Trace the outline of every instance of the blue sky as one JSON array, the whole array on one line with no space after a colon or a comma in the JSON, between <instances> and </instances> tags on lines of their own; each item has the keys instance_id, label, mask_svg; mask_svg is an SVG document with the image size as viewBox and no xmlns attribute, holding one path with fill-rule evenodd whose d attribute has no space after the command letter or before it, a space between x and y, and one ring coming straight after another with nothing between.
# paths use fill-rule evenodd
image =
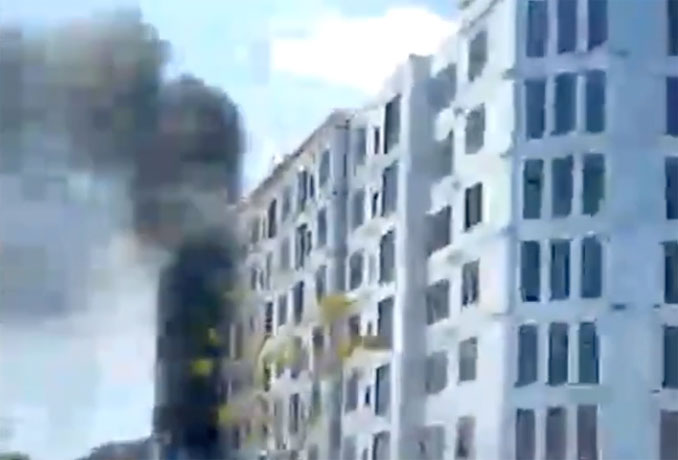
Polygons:
<instances>
[{"instance_id":1,"label":"blue sky","mask_svg":"<svg viewBox=\"0 0 678 460\"><path fill-rule=\"evenodd\" d=\"M138 0L144 16L174 48L170 73L189 71L228 92L242 110L247 132L246 183L251 188L270 170L274 158L293 150L334 107L360 106L408 53L430 53L453 30L454 0ZM15 416L14 442L7 446L32 452L38 460L69 460L106 441L146 436L150 429L150 408L152 404L152 339L146 326L153 303L153 285L143 272L132 276L125 269L125 237L115 237L105 251L113 285L109 292L95 299L98 309L87 318L79 318L33 331L3 331L0 326L0 372L6 383L0 382L0 416ZM38 23L51 22L114 6L136 4L135 0L0 0L0 21L22 20ZM6 380L7 370L13 368L12 377ZM60 445L47 448L57 438ZM115 273L127 273L126 277L115 277Z\"/></svg>"}]
</instances>

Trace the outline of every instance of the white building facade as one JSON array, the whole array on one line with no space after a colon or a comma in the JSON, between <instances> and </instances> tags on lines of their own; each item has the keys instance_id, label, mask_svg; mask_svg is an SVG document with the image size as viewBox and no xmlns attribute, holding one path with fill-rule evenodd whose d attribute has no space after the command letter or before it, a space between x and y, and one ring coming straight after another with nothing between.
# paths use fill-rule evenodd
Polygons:
<instances>
[{"instance_id":1,"label":"white building facade","mask_svg":"<svg viewBox=\"0 0 678 460\"><path fill-rule=\"evenodd\" d=\"M477 0L461 2L459 31L432 57L411 57L388 82L373 103L348 115L339 148L331 150L331 164L345 173L336 178L337 194L327 224L336 253L319 255L318 262L336 266L329 290L346 292L358 305L347 320L348 334L385 338L388 349L355 351L344 363L332 412L327 412L327 438L305 454L308 458L375 459L613 459L678 458L678 232L678 3L671 0Z\"/></svg>"}]
</instances>

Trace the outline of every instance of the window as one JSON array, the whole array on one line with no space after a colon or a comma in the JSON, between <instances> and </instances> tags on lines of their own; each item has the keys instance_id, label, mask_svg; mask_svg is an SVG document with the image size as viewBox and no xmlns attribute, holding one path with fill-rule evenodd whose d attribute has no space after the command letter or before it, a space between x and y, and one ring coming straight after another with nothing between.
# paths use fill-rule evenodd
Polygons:
<instances>
[{"instance_id":1,"label":"window","mask_svg":"<svg viewBox=\"0 0 678 460\"><path fill-rule=\"evenodd\" d=\"M257 290L258 286L258 269L255 267L251 267L249 271L250 271L249 280L250 289L255 290Z\"/></svg>"},{"instance_id":2,"label":"window","mask_svg":"<svg viewBox=\"0 0 678 460\"><path fill-rule=\"evenodd\" d=\"M386 364L377 368L376 371L375 394L375 414L381 416L387 415L390 410L390 382L391 378L390 373L390 365Z\"/></svg>"},{"instance_id":3,"label":"window","mask_svg":"<svg viewBox=\"0 0 678 460\"><path fill-rule=\"evenodd\" d=\"M669 157L665 159L665 192L666 214L666 218L670 220L674 220L678 219L678 157Z\"/></svg>"},{"instance_id":4,"label":"window","mask_svg":"<svg viewBox=\"0 0 678 460\"><path fill-rule=\"evenodd\" d=\"M660 414L660 460L674 460L678 458L678 436L675 435L678 433L678 411L673 411L661 410Z\"/></svg>"},{"instance_id":5,"label":"window","mask_svg":"<svg viewBox=\"0 0 678 460\"><path fill-rule=\"evenodd\" d=\"M381 341L386 346L391 346L392 342L393 328L393 319L394 297L388 297L388 298L381 300L378 304L377 334Z\"/></svg>"},{"instance_id":6,"label":"window","mask_svg":"<svg viewBox=\"0 0 678 460\"><path fill-rule=\"evenodd\" d=\"M466 120L465 137L465 149L467 154L475 154L483 147L485 135L485 108L483 104L471 111L468 115Z\"/></svg>"},{"instance_id":7,"label":"window","mask_svg":"<svg viewBox=\"0 0 678 460\"><path fill-rule=\"evenodd\" d=\"M447 101L448 103L453 101L456 95L457 89L457 66L453 63L449 63L438 75L443 78L446 84L445 87L446 91L444 91L445 95L443 99Z\"/></svg>"},{"instance_id":8,"label":"window","mask_svg":"<svg viewBox=\"0 0 678 460\"><path fill-rule=\"evenodd\" d=\"M264 391L269 391L270 389L271 381L272 377L271 373L271 369L270 365L267 363L263 365L262 373L263 372L262 380L262 384Z\"/></svg>"},{"instance_id":9,"label":"window","mask_svg":"<svg viewBox=\"0 0 678 460\"><path fill-rule=\"evenodd\" d=\"M286 270L290 268L291 250L290 238L286 237L281 241L280 248L280 266L281 270Z\"/></svg>"},{"instance_id":10,"label":"window","mask_svg":"<svg viewBox=\"0 0 678 460\"><path fill-rule=\"evenodd\" d=\"M555 110L553 134L560 135L568 133L573 131L575 127L576 115L576 74L572 73L563 73L556 76L555 81L555 101L554 110Z\"/></svg>"},{"instance_id":11,"label":"window","mask_svg":"<svg viewBox=\"0 0 678 460\"><path fill-rule=\"evenodd\" d=\"M307 197L311 199L315 198L315 179L313 175L307 172L306 174L307 192Z\"/></svg>"},{"instance_id":12,"label":"window","mask_svg":"<svg viewBox=\"0 0 678 460\"><path fill-rule=\"evenodd\" d=\"M582 259L581 266L581 294L582 298L600 298L602 290L602 281L603 261L602 246L597 236L589 236L582 239L581 254Z\"/></svg>"},{"instance_id":13,"label":"window","mask_svg":"<svg viewBox=\"0 0 678 460\"><path fill-rule=\"evenodd\" d=\"M543 182L543 160L539 159L526 160L523 167L523 219L537 219L541 217Z\"/></svg>"},{"instance_id":14,"label":"window","mask_svg":"<svg viewBox=\"0 0 678 460\"><path fill-rule=\"evenodd\" d=\"M600 46L606 42L608 37L608 9L607 0L588 0L588 50L592 50Z\"/></svg>"},{"instance_id":15,"label":"window","mask_svg":"<svg viewBox=\"0 0 678 460\"><path fill-rule=\"evenodd\" d=\"M477 339L474 337L461 341L459 345L458 372L460 382L472 381L476 379L477 349Z\"/></svg>"},{"instance_id":16,"label":"window","mask_svg":"<svg viewBox=\"0 0 678 460\"><path fill-rule=\"evenodd\" d=\"M251 221L250 226L250 242L251 244L255 244L257 243L259 239L260 229L260 222L259 218L255 218Z\"/></svg>"},{"instance_id":17,"label":"window","mask_svg":"<svg viewBox=\"0 0 678 460\"><path fill-rule=\"evenodd\" d=\"M354 192L351 199L351 229L356 229L364 223L365 213L365 193L363 189L361 189Z\"/></svg>"},{"instance_id":18,"label":"window","mask_svg":"<svg viewBox=\"0 0 678 460\"><path fill-rule=\"evenodd\" d=\"M457 88L457 69L455 63L451 63L439 71L430 81L428 87L428 102L436 113L448 106L455 99Z\"/></svg>"},{"instance_id":19,"label":"window","mask_svg":"<svg viewBox=\"0 0 678 460\"><path fill-rule=\"evenodd\" d=\"M286 220L291 212L292 190L290 186L286 186L283 192L283 196L281 212L281 220L284 221Z\"/></svg>"},{"instance_id":20,"label":"window","mask_svg":"<svg viewBox=\"0 0 678 460\"><path fill-rule=\"evenodd\" d=\"M472 38L469 45L468 68L468 80L471 82L480 75L481 75L486 65L488 57L488 38L486 30L481 30Z\"/></svg>"},{"instance_id":21,"label":"window","mask_svg":"<svg viewBox=\"0 0 678 460\"><path fill-rule=\"evenodd\" d=\"M603 155L599 154L585 154L583 161L583 183L582 210L585 215L595 215L601 210L601 205L605 198L605 160ZM678 168L676 178L678 180Z\"/></svg>"},{"instance_id":22,"label":"window","mask_svg":"<svg viewBox=\"0 0 678 460\"><path fill-rule=\"evenodd\" d=\"M294 320L296 324L300 323L302 319L304 311L304 281L300 281L295 284L293 291L293 308Z\"/></svg>"},{"instance_id":23,"label":"window","mask_svg":"<svg viewBox=\"0 0 678 460\"><path fill-rule=\"evenodd\" d=\"M382 176L382 207L381 212L382 216L389 215L396 211L397 207L398 189L398 164L397 162L384 169Z\"/></svg>"},{"instance_id":24,"label":"window","mask_svg":"<svg viewBox=\"0 0 678 460\"><path fill-rule=\"evenodd\" d=\"M318 247L324 247L327 243L327 209L323 208L323 209L319 210L317 214L317 231L318 233L317 237L317 241Z\"/></svg>"},{"instance_id":25,"label":"window","mask_svg":"<svg viewBox=\"0 0 678 460\"><path fill-rule=\"evenodd\" d=\"M350 373L346 383L345 403L344 412L350 412L357 409L358 401L358 396L359 376L357 370L352 370Z\"/></svg>"},{"instance_id":26,"label":"window","mask_svg":"<svg viewBox=\"0 0 678 460\"><path fill-rule=\"evenodd\" d=\"M234 337L234 343L233 350L234 354L233 358L237 360L243 358L244 336L244 326L240 323L235 324Z\"/></svg>"},{"instance_id":27,"label":"window","mask_svg":"<svg viewBox=\"0 0 678 460\"><path fill-rule=\"evenodd\" d=\"M400 139L400 130L401 124L400 120L401 114L401 96L397 95L390 101L386 104L385 109L384 134L384 153L388 154L396 144L397 145Z\"/></svg>"},{"instance_id":28,"label":"window","mask_svg":"<svg viewBox=\"0 0 678 460\"><path fill-rule=\"evenodd\" d=\"M300 405L299 393L296 393L290 396L290 413L289 411L290 419L290 434L295 434L299 431L299 427Z\"/></svg>"},{"instance_id":29,"label":"window","mask_svg":"<svg viewBox=\"0 0 678 460\"><path fill-rule=\"evenodd\" d=\"M539 139L543 137L545 130L546 79L527 79L525 82L525 107L526 135L527 139ZM539 1L538 4L546 5L547 2Z\"/></svg>"},{"instance_id":30,"label":"window","mask_svg":"<svg viewBox=\"0 0 678 460\"><path fill-rule=\"evenodd\" d=\"M589 460L598 460L597 428L597 406L591 405L581 405L577 407L577 458Z\"/></svg>"},{"instance_id":31,"label":"window","mask_svg":"<svg viewBox=\"0 0 678 460\"><path fill-rule=\"evenodd\" d=\"M426 316L427 324L430 325L449 317L449 292L450 288L448 280L441 280L432 285L428 286L426 292Z\"/></svg>"},{"instance_id":32,"label":"window","mask_svg":"<svg viewBox=\"0 0 678 460\"><path fill-rule=\"evenodd\" d=\"M518 372L516 384L518 386L528 385L537 381L538 359L538 330L536 325L529 324L519 326L518 333Z\"/></svg>"},{"instance_id":33,"label":"window","mask_svg":"<svg viewBox=\"0 0 678 460\"><path fill-rule=\"evenodd\" d=\"M382 431L374 435L373 442L373 453L372 460L390 460L390 433L386 431Z\"/></svg>"},{"instance_id":34,"label":"window","mask_svg":"<svg viewBox=\"0 0 678 460\"><path fill-rule=\"evenodd\" d=\"M464 226L464 230L467 231L476 225L482 222L483 198L482 187L482 183L478 183L465 190L465 207Z\"/></svg>"},{"instance_id":35,"label":"window","mask_svg":"<svg viewBox=\"0 0 678 460\"><path fill-rule=\"evenodd\" d=\"M442 140L437 142L436 151L436 156L434 164L435 171L433 171L436 178L441 178L450 174L454 168L454 131L450 130L447 136Z\"/></svg>"},{"instance_id":36,"label":"window","mask_svg":"<svg viewBox=\"0 0 678 460\"><path fill-rule=\"evenodd\" d=\"M375 155L380 153L380 134L379 129L380 128L377 127L373 128L373 152Z\"/></svg>"},{"instance_id":37,"label":"window","mask_svg":"<svg viewBox=\"0 0 678 460\"><path fill-rule=\"evenodd\" d=\"M429 425L421 429L420 439L418 444L419 448L417 460L439 460L444 458L445 448L445 425Z\"/></svg>"},{"instance_id":38,"label":"window","mask_svg":"<svg viewBox=\"0 0 678 460\"><path fill-rule=\"evenodd\" d=\"M281 326L287 323L287 316L288 315L287 310L288 310L287 305L288 301L287 300L287 294L283 294L278 297L278 303L277 322L279 328Z\"/></svg>"},{"instance_id":39,"label":"window","mask_svg":"<svg viewBox=\"0 0 678 460\"><path fill-rule=\"evenodd\" d=\"M579 345L579 383L586 384L599 384L599 342L595 323L591 322L584 322L579 324L579 333L578 337Z\"/></svg>"},{"instance_id":40,"label":"window","mask_svg":"<svg viewBox=\"0 0 678 460\"><path fill-rule=\"evenodd\" d=\"M317 445L312 445L308 447L307 452L307 460L318 460L320 459L319 454L319 449Z\"/></svg>"},{"instance_id":41,"label":"window","mask_svg":"<svg viewBox=\"0 0 678 460\"><path fill-rule=\"evenodd\" d=\"M447 372L448 360L446 351L440 351L432 354L427 357L425 363L425 370L424 381L426 394L435 394L440 392L447 386Z\"/></svg>"},{"instance_id":42,"label":"window","mask_svg":"<svg viewBox=\"0 0 678 460\"><path fill-rule=\"evenodd\" d=\"M666 0L667 14L667 43L668 55L673 56L678 56L678 0Z\"/></svg>"},{"instance_id":43,"label":"window","mask_svg":"<svg viewBox=\"0 0 678 460\"><path fill-rule=\"evenodd\" d=\"M546 460L565 460L567 447L566 441L567 425L566 410L562 407L548 407L546 415L545 440L545 456Z\"/></svg>"},{"instance_id":44,"label":"window","mask_svg":"<svg viewBox=\"0 0 678 460\"><path fill-rule=\"evenodd\" d=\"M231 428L231 444L233 449L238 450L240 447L240 427L236 426Z\"/></svg>"},{"instance_id":45,"label":"window","mask_svg":"<svg viewBox=\"0 0 678 460\"><path fill-rule=\"evenodd\" d=\"M527 23L526 56L532 58L536 58L545 56L548 46L548 2L543 0L529 0L527 7Z\"/></svg>"},{"instance_id":46,"label":"window","mask_svg":"<svg viewBox=\"0 0 678 460\"><path fill-rule=\"evenodd\" d=\"M378 216L379 212L380 196L380 192L379 191L375 191L372 195L371 202L371 217L373 218L377 216Z\"/></svg>"},{"instance_id":47,"label":"window","mask_svg":"<svg viewBox=\"0 0 678 460\"><path fill-rule=\"evenodd\" d=\"M310 231L307 224L303 224L297 227L295 235L295 268L299 269L305 266L306 257L310 254L312 247L312 240Z\"/></svg>"},{"instance_id":48,"label":"window","mask_svg":"<svg viewBox=\"0 0 678 460\"><path fill-rule=\"evenodd\" d=\"M516 460L535 460L535 448L536 444L535 431L535 415L534 410L528 409L516 409L515 434L515 454Z\"/></svg>"},{"instance_id":49,"label":"window","mask_svg":"<svg viewBox=\"0 0 678 460\"><path fill-rule=\"evenodd\" d=\"M381 237L380 244L380 282L383 283L394 281L396 268L395 263L395 230L391 230Z\"/></svg>"},{"instance_id":50,"label":"window","mask_svg":"<svg viewBox=\"0 0 678 460\"><path fill-rule=\"evenodd\" d=\"M316 301L319 302L326 296L326 291L327 265L322 265L316 270L315 277L315 287Z\"/></svg>"},{"instance_id":51,"label":"window","mask_svg":"<svg viewBox=\"0 0 678 460\"><path fill-rule=\"evenodd\" d=\"M291 347L291 351L292 361L290 364L290 375L292 379L297 379L301 371L307 368L307 362L305 358L305 351L302 339L299 337L294 337L292 341Z\"/></svg>"},{"instance_id":52,"label":"window","mask_svg":"<svg viewBox=\"0 0 678 460\"><path fill-rule=\"evenodd\" d=\"M670 388L674 389L678 388L678 326L665 326L663 328L663 382L662 386L665 388Z\"/></svg>"},{"instance_id":53,"label":"window","mask_svg":"<svg viewBox=\"0 0 678 460\"><path fill-rule=\"evenodd\" d=\"M264 285L265 289L271 289L271 280L273 268L273 254L274 253L270 252L266 254L265 261L265 272Z\"/></svg>"},{"instance_id":54,"label":"window","mask_svg":"<svg viewBox=\"0 0 678 460\"><path fill-rule=\"evenodd\" d=\"M354 436L348 436L343 439L342 454L342 460L357 460L357 451L356 440Z\"/></svg>"},{"instance_id":55,"label":"window","mask_svg":"<svg viewBox=\"0 0 678 460\"><path fill-rule=\"evenodd\" d=\"M308 187L309 183L308 172L304 170L297 172L297 209L302 212L305 208L306 202L309 197L309 192Z\"/></svg>"},{"instance_id":56,"label":"window","mask_svg":"<svg viewBox=\"0 0 678 460\"><path fill-rule=\"evenodd\" d=\"M313 329L312 336L312 343L313 349L315 353L322 353L324 346L324 332L322 327L318 326Z\"/></svg>"},{"instance_id":57,"label":"window","mask_svg":"<svg viewBox=\"0 0 678 460\"><path fill-rule=\"evenodd\" d=\"M347 321L349 336L351 343L355 343L360 340L361 336L361 318L359 314L357 315L353 315L349 317Z\"/></svg>"},{"instance_id":58,"label":"window","mask_svg":"<svg viewBox=\"0 0 678 460\"><path fill-rule=\"evenodd\" d=\"M577 0L557 0L557 26L558 30L557 39L557 49L558 53L566 53L575 51L577 38L577 12L578 4Z\"/></svg>"},{"instance_id":59,"label":"window","mask_svg":"<svg viewBox=\"0 0 678 460\"><path fill-rule=\"evenodd\" d=\"M540 279L541 266L540 245L539 241L525 241L521 243L521 298L523 302L538 302L540 299L541 284Z\"/></svg>"},{"instance_id":60,"label":"window","mask_svg":"<svg viewBox=\"0 0 678 460\"><path fill-rule=\"evenodd\" d=\"M275 238L277 231L277 202L274 198L269 205L267 214L268 226L268 230L267 234L268 238Z\"/></svg>"},{"instance_id":61,"label":"window","mask_svg":"<svg viewBox=\"0 0 678 460\"><path fill-rule=\"evenodd\" d=\"M363 280L364 264L364 259L363 252L359 251L352 254L349 259L349 289L353 290L358 288L362 284Z\"/></svg>"},{"instance_id":62,"label":"window","mask_svg":"<svg viewBox=\"0 0 678 460\"><path fill-rule=\"evenodd\" d=\"M265 313L264 332L266 337L270 337L273 332L273 303L268 301L265 305Z\"/></svg>"},{"instance_id":63,"label":"window","mask_svg":"<svg viewBox=\"0 0 678 460\"><path fill-rule=\"evenodd\" d=\"M572 206L573 186L573 156L565 156L567 157L554 159L552 163L552 211L553 217L565 217L570 215Z\"/></svg>"},{"instance_id":64,"label":"window","mask_svg":"<svg viewBox=\"0 0 678 460\"><path fill-rule=\"evenodd\" d=\"M430 255L434 252L447 246L451 243L451 208L448 206L435 213L426 217L428 222L427 227L428 236L427 243L427 254Z\"/></svg>"},{"instance_id":65,"label":"window","mask_svg":"<svg viewBox=\"0 0 678 460\"><path fill-rule=\"evenodd\" d=\"M568 325L565 323L551 323L549 327L549 346L548 369L548 384L552 386L566 384L568 377Z\"/></svg>"},{"instance_id":66,"label":"window","mask_svg":"<svg viewBox=\"0 0 678 460\"><path fill-rule=\"evenodd\" d=\"M366 150L366 145L367 135L366 128L362 127L352 130L352 136L353 146L354 169L361 165L365 164Z\"/></svg>"},{"instance_id":67,"label":"window","mask_svg":"<svg viewBox=\"0 0 678 460\"><path fill-rule=\"evenodd\" d=\"M479 261L473 261L464 264L462 268L462 306L468 306L477 303L479 299Z\"/></svg>"},{"instance_id":68,"label":"window","mask_svg":"<svg viewBox=\"0 0 678 460\"><path fill-rule=\"evenodd\" d=\"M264 290L265 288L266 279L265 278L265 271L260 269L259 271L258 269L258 285L260 290Z\"/></svg>"},{"instance_id":69,"label":"window","mask_svg":"<svg viewBox=\"0 0 678 460\"><path fill-rule=\"evenodd\" d=\"M320 159L320 163L318 173L318 183L319 187L323 187L327 182L329 178L331 165L330 162L331 158L330 155L330 151L327 149L322 152Z\"/></svg>"},{"instance_id":70,"label":"window","mask_svg":"<svg viewBox=\"0 0 678 460\"><path fill-rule=\"evenodd\" d=\"M667 77L666 82L666 134L674 137L678 136L678 110L675 109L678 107L678 77Z\"/></svg>"},{"instance_id":71,"label":"window","mask_svg":"<svg viewBox=\"0 0 678 460\"><path fill-rule=\"evenodd\" d=\"M469 416L459 417L457 422L456 431L457 431L455 451L455 459L460 460L469 460L475 458L475 421L473 417Z\"/></svg>"},{"instance_id":72,"label":"window","mask_svg":"<svg viewBox=\"0 0 678 460\"><path fill-rule=\"evenodd\" d=\"M663 243L664 253L664 302L668 304L678 304L678 241L671 241Z\"/></svg>"},{"instance_id":73,"label":"window","mask_svg":"<svg viewBox=\"0 0 678 460\"><path fill-rule=\"evenodd\" d=\"M605 130L606 120L605 114L606 104L606 75L604 71L596 70L586 71L585 77L586 87L586 108L585 119L586 131L589 133L600 133Z\"/></svg>"}]
</instances>

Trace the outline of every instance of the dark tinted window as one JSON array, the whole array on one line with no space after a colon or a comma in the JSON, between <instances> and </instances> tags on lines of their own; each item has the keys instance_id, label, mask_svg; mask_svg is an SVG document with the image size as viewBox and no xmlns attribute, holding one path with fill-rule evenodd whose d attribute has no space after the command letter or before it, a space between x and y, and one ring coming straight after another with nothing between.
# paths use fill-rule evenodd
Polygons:
<instances>
[{"instance_id":1,"label":"dark tinted window","mask_svg":"<svg viewBox=\"0 0 678 460\"><path fill-rule=\"evenodd\" d=\"M523 168L523 219L537 219L541 217L543 182L543 160L539 159L525 161Z\"/></svg>"},{"instance_id":2,"label":"dark tinted window","mask_svg":"<svg viewBox=\"0 0 678 460\"><path fill-rule=\"evenodd\" d=\"M521 243L521 282L520 286L521 292L521 299L525 302L538 302L540 299L540 292L541 288L540 277L541 268L540 245L539 241L525 241Z\"/></svg>"},{"instance_id":3,"label":"dark tinted window","mask_svg":"<svg viewBox=\"0 0 678 460\"><path fill-rule=\"evenodd\" d=\"M588 49L591 50L603 44L607 41L608 27L608 0L588 0Z\"/></svg>"},{"instance_id":4,"label":"dark tinted window","mask_svg":"<svg viewBox=\"0 0 678 460\"><path fill-rule=\"evenodd\" d=\"M545 129L545 112L546 90L546 83L545 79L529 79L525 81L525 105L526 137L529 139L537 139L543 137ZM543 1L538 3L546 4Z\"/></svg>"},{"instance_id":5,"label":"dark tinted window","mask_svg":"<svg viewBox=\"0 0 678 460\"><path fill-rule=\"evenodd\" d=\"M548 35L548 2L543 0L529 0L527 7L527 30L526 53L527 57L542 57L547 53Z\"/></svg>"},{"instance_id":6,"label":"dark tinted window","mask_svg":"<svg viewBox=\"0 0 678 460\"><path fill-rule=\"evenodd\" d=\"M550 280L551 300L560 300L568 298L570 293L570 240L556 239L550 241L550 253L551 257L550 264Z\"/></svg>"},{"instance_id":7,"label":"dark tinted window","mask_svg":"<svg viewBox=\"0 0 678 460\"><path fill-rule=\"evenodd\" d=\"M572 52L576 49L577 31L577 18L578 0L557 0L557 49L558 53L563 53Z\"/></svg>"},{"instance_id":8,"label":"dark tinted window","mask_svg":"<svg viewBox=\"0 0 678 460\"><path fill-rule=\"evenodd\" d=\"M555 83L555 117L553 133L558 135L568 133L574 130L576 118L576 74L572 73L564 73L556 76Z\"/></svg>"},{"instance_id":9,"label":"dark tinted window","mask_svg":"<svg viewBox=\"0 0 678 460\"><path fill-rule=\"evenodd\" d=\"M521 325L518 330L518 373L516 385L521 386L536 382L537 378L538 360L538 330L536 325Z\"/></svg>"},{"instance_id":10,"label":"dark tinted window","mask_svg":"<svg viewBox=\"0 0 678 460\"><path fill-rule=\"evenodd\" d=\"M585 119L586 131L590 133L600 133L605 130L606 122L606 76L605 72L597 70L592 70L585 73L586 88L585 86L586 94L586 107Z\"/></svg>"}]
</instances>

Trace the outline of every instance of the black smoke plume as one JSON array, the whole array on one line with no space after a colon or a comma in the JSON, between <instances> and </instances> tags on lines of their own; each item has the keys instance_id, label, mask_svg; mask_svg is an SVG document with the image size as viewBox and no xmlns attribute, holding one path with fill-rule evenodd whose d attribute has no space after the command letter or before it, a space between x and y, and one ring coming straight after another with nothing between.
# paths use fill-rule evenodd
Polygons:
<instances>
[{"instance_id":1,"label":"black smoke plume","mask_svg":"<svg viewBox=\"0 0 678 460\"><path fill-rule=\"evenodd\" d=\"M237 107L221 89L210 87L191 75L164 82L163 73L171 49L136 12L119 12L87 18L50 29L29 31L18 27L0 27L0 173L21 178L31 165L57 166L71 173L82 173L122 185L128 202L130 218L127 225L144 247L169 251L171 263L162 271L159 287L158 360L164 363L176 361L184 364L204 352L218 357L218 350L207 350L190 341L194 328L207 323L221 326L230 319L219 295L234 283L237 262L232 225L234 221L227 217L228 206L239 197L243 149L241 120ZM167 435L173 447L187 448L197 459L217 455L214 413L216 379L198 384L182 371L157 384L172 389L164 401L159 401L155 428ZM36 148L38 138L63 148ZM13 308L11 301L2 305L5 310ZM39 289L31 279L24 282Z\"/></svg>"}]
</instances>

